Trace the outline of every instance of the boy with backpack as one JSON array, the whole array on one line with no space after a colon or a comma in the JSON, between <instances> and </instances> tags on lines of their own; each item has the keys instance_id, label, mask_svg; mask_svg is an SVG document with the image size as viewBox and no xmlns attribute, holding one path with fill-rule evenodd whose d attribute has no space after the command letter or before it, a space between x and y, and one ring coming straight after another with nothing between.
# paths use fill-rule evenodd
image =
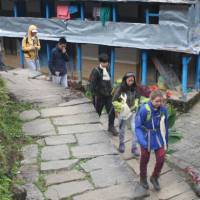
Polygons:
<instances>
[{"instance_id":1,"label":"boy with backpack","mask_svg":"<svg viewBox=\"0 0 200 200\"><path fill-rule=\"evenodd\" d=\"M38 53L41 47L40 44L40 42L37 36L38 31L36 26L34 25L30 25L28 29L28 33L26 37L23 38L22 43L22 49L24 52L24 56L27 66L29 69L29 78L35 78L40 75L42 74L39 72L40 68L39 57Z\"/></svg>"},{"instance_id":2,"label":"boy with backpack","mask_svg":"<svg viewBox=\"0 0 200 200\"><path fill-rule=\"evenodd\" d=\"M109 62L109 58L108 55L103 53L104 54L100 54L99 59L100 64L92 70L89 80L90 84L90 88L92 95L93 100L93 104L95 108L100 117L102 112L104 105L105 107L109 118L108 127L108 131L112 133L115 137L118 133L114 126L115 115L115 111L112 102L112 97L111 93L112 91L112 87L110 75L108 71Z\"/></svg>"},{"instance_id":3,"label":"boy with backpack","mask_svg":"<svg viewBox=\"0 0 200 200\"><path fill-rule=\"evenodd\" d=\"M135 115L134 116L133 110L135 107L136 100L137 98L137 101L140 96L137 90L137 86L135 77L134 73L130 72L129 72L124 75L124 76L121 83L115 90L113 97L113 103L116 108L115 110L117 111L117 107L118 105L119 121L119 151L120 153L124 153L125 149L125 145L124 141L125 135L125 131L126 125L132 124L131 123L132 119ZM131 153L132 153L134 157L138 157L139 153L137 147L137 142L135 136L133 123L131 127L132 131L132 144Z\"/></svg>"},{"instance_id":4,"label":"boy with backpack","mask_svg":"<svg viewBox=\"0 0 200 200\"><path fill-rule=\"evenodd\" d=\"M155 167L150 180L156 191L160 190L160 185L158 179L162 169L164 163L165 157L165 151L167 150L168 142L168 132L167 113L167 109L163 105L163 97L162 93L158 90L151 92L150 101L147 103L142 105L139 109L136 115L135 122L135 128L137 140L141 147L140 170L140 184L146 189L150 189L147 180L147 166L149 161L151 149L155 151L156 158L156 162Z\"/></svg>"}]
</instances>

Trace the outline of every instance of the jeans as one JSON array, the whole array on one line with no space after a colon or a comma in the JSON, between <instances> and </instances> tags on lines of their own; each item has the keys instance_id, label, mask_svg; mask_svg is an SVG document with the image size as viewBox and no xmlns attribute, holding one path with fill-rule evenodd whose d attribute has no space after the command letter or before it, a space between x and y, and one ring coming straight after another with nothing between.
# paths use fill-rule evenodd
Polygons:
<instances>
[{"instance_id":1,"label":"jeans","mask_svg":"<svg viewBox=\"0 0 200 200\"><path fill-rule=\"evenodd\" d=\"M66 74L62 76L58 76L52 75L52 79L53 83L59 84L65 88L69 87L68 86L67 78L67 74Z\"/></svg>"},{"instance_id":2,"label":"jeans","mask_svg":"<svg viewBox=\"0 0 200 200\"><path fill-rule=\"evenodd\" d=\"M136 148L137 146L137 140L135 134L135 127L133 123L131 122L133 122L135 117L135 113L133 113L131 117L128 117L130 118L126 120L122 119L119 119L119 141L120 143L124 143L125 133L126 126L131 127L132 135L132 148Z\"/></svg>"},{"instance_id":3,"label":"jeans","mask_svg":"<svg viewBox=\"0 0 200 200\"><path fill-rule=\"evenodd\" d=\"M38 71L40 71L40 66L39 59L35 59L33 60L26 60L26 63L29 70L29 78L33 78L38 76L42 74Z\"/></svg>"},{"instance_id":4,"label":"jeans","mask_svg":"<svg viewBox=\"0 0 200 200\"><path fill-rule=\"evenodd\" d=\"M152 172L152 176L157 177L159 177L161 171L165 160L165 151L163 146L162 148L160 148L156 150L155 149L156 162L153 173ZM142 147L141 146L141 151L140 168L140 175L142 178L146 178L147 176L147 167L150 157L150 152L146 149Z\"/></svg>"}]
</instances>

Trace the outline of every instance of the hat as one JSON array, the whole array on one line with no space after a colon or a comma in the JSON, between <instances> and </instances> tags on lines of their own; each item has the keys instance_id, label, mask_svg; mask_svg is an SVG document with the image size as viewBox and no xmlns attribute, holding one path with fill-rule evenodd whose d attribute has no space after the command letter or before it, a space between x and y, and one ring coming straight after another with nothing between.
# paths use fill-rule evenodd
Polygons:
<instances>
[{"instance_id":1,"label":"hat","mask_svg":"<svg viewBox=\"0 0 200 200\"><path fill-rule=\"evenodd\" d=\"M35 33L39 32L35 29L34 29L30 32Z\"/></svg>"}]
</instances>

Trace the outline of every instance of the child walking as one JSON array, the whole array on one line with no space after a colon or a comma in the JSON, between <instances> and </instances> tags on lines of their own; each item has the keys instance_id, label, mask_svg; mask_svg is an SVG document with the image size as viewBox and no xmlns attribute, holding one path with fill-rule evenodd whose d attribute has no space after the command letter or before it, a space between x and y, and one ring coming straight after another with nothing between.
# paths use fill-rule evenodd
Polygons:
<instances>
[{"instance_id":1,"label":"child walking","mask_svg":"<svg viewBox=\"0 0 200 200\"><path fill-rule=\"evenodd\" d=\"M155 151L156 161L155 167L153 172L150 178L150 182L152 183L154 187L157 191L161 189L158 179L162 169L164 163L165 157L165 152L167 148L168 142L168 132L167 115L167 111L163 104L163 94L158 90L152 92L150 96L150 101L146 104L142 105L138 112L136 116L135 125L136 136L139 143L141 147L140 170L140 184L146 189L150 189L147 180L147 166L149 161L151 149Z\"/></svg>"},{"instance_id":2,"label":"child walking","mask_svg":"<svg viewBox=\"0 0 200 200\"><path fill-rule=\"evenodd\" d=\"M119 151L120 153L124 153L125 149L125 144L124 142L126 125L127 125L131 124L133 126L131 126L133 134L132 139L132 146L131 151L133 155L134 156L138 157L139 153L137 147L137 142L135 136L134 129L134 125L130 123L135 116L135 115L132 111L135 105L135 101L139 96L137 89L136 81L134 73L130 72L129 72L124 75L124 76L120 85L115 91L113 98L113 104L116 105L121 105L119 116Z\"/></svg>"},{"instance_id":3,"label":"child walking","mask_svg":"<svg viewBox=\"0 0 200 200\"><path fill-rule=\"evenodd\" d=\"M90 87L93 99L93 104L95 108L100 117L102 112L104 106L105 106L108 116L108 131L112 133L114 137L118 135L118 133L114 126L115 115L115 111L112 102L112 94L111 96L112 88L111 79L108 68L109 66L109 58L107 54L103 53L99 55L99 65L93 69L90 75L89 82L90 80Z\"/></svg>"}]
</instances>

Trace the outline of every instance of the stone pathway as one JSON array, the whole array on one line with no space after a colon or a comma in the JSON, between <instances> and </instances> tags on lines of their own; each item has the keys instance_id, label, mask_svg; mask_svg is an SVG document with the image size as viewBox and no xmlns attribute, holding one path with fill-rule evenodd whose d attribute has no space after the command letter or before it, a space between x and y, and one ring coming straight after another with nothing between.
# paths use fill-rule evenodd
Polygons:
<instances>
[{"instance_id":1,"label":"stone pathway","mask_svg":"<svg viewBox=\"0 0 200 200\"><path fill-rule=\"evenodd\" d=\"M139 164L137 160L133 159L130 154L131 134L127 133L126 153L119 155L116 147L118 146L118 138L110 136L106 131L106 114L101 117L101 123L89 100L76 94L53 85L52 83L42 80L28 80L24 74L28 73L24 70L18 70L7 73L2 73L2 75L8 82L8 88L18 99L39 104L39 109L22 112L20 116L24 122L23 129L24 134L33 138L35 142L24 147L22 151L24 158L21 167L19 177L23 178L26 182L25 187L28 193L27 200L41 200L45 199L54 200L129 200L137 199L152 200L162 199L183 200L198 199L183 178L173 169L165 165L161 178L162 190L158 193L151 188L150 191L145 191L138 183ZM150 164L150 172L152 169L154 160L153 155ZM53 94L53 102L51 94L53 90L59 90ZM35 91L36 85L39 91ZM64 102L67 99L71 101Z\"/></svg>"},{"instance_id":2,"label":"stone pathway","mask_svg":"<svg viewBox=\"0 0 200 200\"><path fill-rule=\"evenodd\" d=\"M24 159L20 171L22 176L28 184L25 186L29 192L29 199L39 200L43 199L58 200L64 199L85 200L96 200L136 199L148 196L148 192L139 186L137 182L134 174L119 155L116 149L110 140L108 133L103 130L103 126L100 123L99 118L95 112L92 104L85 97L78 100L73 100L65 104L61 104L56 107L40 109L40 111L32 110L21 113L20 118L24 121L23 130L25 135L37 138L36 144L32 144L24 147L23 152ZM39 185L40 191L35 187Z\"/></svg>"},{"instance_id":3,"label":"stone pathway","mask_svg":"<svg viewBox=\"0 0 200 200\"><path fill-rule=\"evenodd\" d=\"M64 103L69 99L73 99L82 96L80 93L75 93L68 90L64 90L64 89L56 85L55 85L48 81L45 81L45 76L41 76L36 79L28 79L28 70L26 69L14 69L16 70L11 70L7 72L0 72L1 76L5 79L10 92L16 96L16 98L21 100L22 101L33 103L38 105L41 107L50 107L58 105L60 103Z\"/></svg>"},{"instance_id":4,"label":"stone pathway","mask_svg":"<svg viewBox=\"0 0 200 200\"><path fill-rule=\"evenodd\" d=\"M150 196L143 199L148 200L169 200L167 199L174 200L195 200L199 199L195 194L191 188L186 181L186 178L180 174L180 172L176 170L178 169L171 168L166 162L165 164L162 171L160 179L160 182L162 189L160 192L156 192L153 188L151 184L150 185ZM131 152L131 131L127 129L126 138L126 148L125 153L120 155L123 160L125 160L130 169L134 172L136 176L138 181L139 181L139 160L136 159L132 157ZM151 157L148 169L148 174L150 177L152 170L153 172L155 161L155 156L152 152ZM101 122L104 127L104 130L108 129L107 128L107 115L103 114L100 119ZM112 143L117 148L118 148L119 142L118 138L110 136ZM168 159L166 160L172 160L171 156L166 158ZM116 119L116 126L118 126L117 122L118 122Z\"/></svg>"}]
</instances>

